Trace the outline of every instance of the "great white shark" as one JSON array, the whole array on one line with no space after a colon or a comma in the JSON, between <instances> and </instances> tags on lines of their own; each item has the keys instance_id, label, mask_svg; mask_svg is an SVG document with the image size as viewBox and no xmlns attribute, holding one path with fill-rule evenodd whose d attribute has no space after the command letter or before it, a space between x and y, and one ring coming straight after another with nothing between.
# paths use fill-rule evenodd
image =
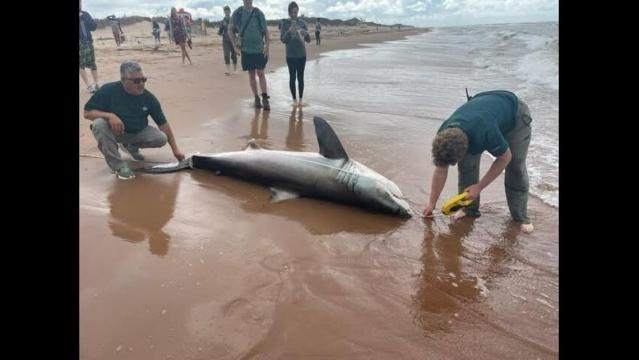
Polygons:
<instances>
[{"instance_id":1,"label":"great white shark","mask_svg":"<svg viewBox=\"0 0 639 360\"><path fill-rule=\"evenodd\" d=\"M274 192L276 199L288 199L300 196L311 197L349 204L384 213L410 218L414 213L397 185L390 180L362 164L349 158L340 141L328 123L317 115L313 120L320 149L319 153L270 150L264 149L251 140L245 150L241 151L204 155L198 154L176 163L163 164L141 169L149 173L165 173L188 169L204 169L213 171L219 174L233 177L257 183L270 187Z\"/></svg>"}]
</instances>

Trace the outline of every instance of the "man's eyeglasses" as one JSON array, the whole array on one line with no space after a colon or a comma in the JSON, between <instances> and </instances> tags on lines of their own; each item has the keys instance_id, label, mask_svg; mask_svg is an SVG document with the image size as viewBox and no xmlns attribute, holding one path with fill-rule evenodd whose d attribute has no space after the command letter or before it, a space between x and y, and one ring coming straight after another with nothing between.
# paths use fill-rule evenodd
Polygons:
<instances>
[{"instance_id":1,"label":"man's eyeglasses","mask_svg":"<svg viewBox=\"0 0 639 360\"><path fill-rule=\"evenodd\" d=\"M138 78L126 78L126 79L131 81L136 84L145 83L148 79L145 77L142 77Z\"/></svg>"}]
</instances>

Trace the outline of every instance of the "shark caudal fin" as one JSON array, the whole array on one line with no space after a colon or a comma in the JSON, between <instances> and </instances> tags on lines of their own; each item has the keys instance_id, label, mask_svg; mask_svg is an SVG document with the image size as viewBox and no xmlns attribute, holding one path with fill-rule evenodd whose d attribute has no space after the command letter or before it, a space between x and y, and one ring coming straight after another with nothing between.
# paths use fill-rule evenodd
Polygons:
<instances>
[{"instance_id":1,"label":"shark caudal fin","mask_svg":"<svg viewBox=\"0 0 639 360\"><path fill-rule=\"evenodd\" d=\"M157 174L162 173L169 173L191 168L191 157L177 162L162 164L148 167L144 167L138 170L139 171L147 173L153 173Z\"/></svg>"}]
</instances>

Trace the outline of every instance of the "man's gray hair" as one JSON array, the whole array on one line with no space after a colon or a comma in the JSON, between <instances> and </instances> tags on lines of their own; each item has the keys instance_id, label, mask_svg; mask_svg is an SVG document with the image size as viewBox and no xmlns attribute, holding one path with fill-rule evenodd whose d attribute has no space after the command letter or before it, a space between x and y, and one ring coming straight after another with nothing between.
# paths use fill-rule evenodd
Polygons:
<instances>
[{"instance_id":1,"label":"man's gray hair","mask_svg":"<svg viewBox=\"0 0 639 360\"><path fill-rule=\"evenodd\" d=\"M142 71L142 70L141 66L137 63L133 61L127 61L123 63L122 63L120 67L120 71L121 77L125 77L125 75L131 72L138 72Z\"/></svg>"}]
</instances>

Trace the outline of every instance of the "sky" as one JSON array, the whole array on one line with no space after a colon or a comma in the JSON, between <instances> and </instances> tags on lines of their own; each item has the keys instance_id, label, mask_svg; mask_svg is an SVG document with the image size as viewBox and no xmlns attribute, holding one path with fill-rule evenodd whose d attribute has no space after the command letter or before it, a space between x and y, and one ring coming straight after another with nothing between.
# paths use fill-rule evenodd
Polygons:
<instances>
[{"instance_id":1,"label":"sky","mask_svg":"<svg viewBox=\"0 0 639 360\"><path fill-rule=\"evenodd\" d=\"M325 18L346 20L355 17L383 24L394 24L398 23L423 27L454 26L482 24L553 21L558 21L558 0L299 0L300 14L311 17L319 16ZM118 16L130 15L149 16L167 16L172 6L183 8L191 13L194 19L203 18L214 21L223 18L223 5L229 5L233 10L243 4L242 0L82 0L83 10L88 11L93 17L103 18L111 14ZM290 0L253 0L253 4L264 12L267 19L279 19L287 17L287 8Z\"/></svg>"}]
</instances>

